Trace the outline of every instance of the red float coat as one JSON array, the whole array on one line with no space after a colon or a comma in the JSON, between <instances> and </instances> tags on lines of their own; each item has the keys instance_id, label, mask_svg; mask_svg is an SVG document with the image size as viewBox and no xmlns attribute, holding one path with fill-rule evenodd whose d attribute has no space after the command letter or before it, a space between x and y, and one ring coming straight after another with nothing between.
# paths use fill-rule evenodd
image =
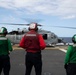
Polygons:
<instances>
[{"instance_id":1,"label":"red float coat","mask_svg":"<svg viewBox=\"0 0 76 75\"><path fill-rule=\"evenodd\" d=\"M26 38L26 34L22 38L20 42L19 45L21 47L23 48L26 49L27 52L32 52L32 53L35 53L40 51L43 50L46 46L45 42L44 42L44 40L41 34L38 34L38 42L40 43L35 46L35 43L37 43L37 42L34 42L34 45L32 45L32 48L37 46L37 49L30 49L30 48L27 48L25 47L25 43L28 44L28 42L25 41L25 38ZM29 31L27 34L37 33L34 30ZM37 45L39 45L38 47ZM30 38L31 38L31 37Z\"/></svg>"}]
</instances>

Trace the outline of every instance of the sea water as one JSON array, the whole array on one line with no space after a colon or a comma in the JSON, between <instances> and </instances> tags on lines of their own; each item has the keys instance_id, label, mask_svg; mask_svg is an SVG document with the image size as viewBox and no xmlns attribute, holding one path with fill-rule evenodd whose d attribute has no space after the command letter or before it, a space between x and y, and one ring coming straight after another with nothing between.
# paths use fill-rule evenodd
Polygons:
<instances>
[{"instance_id":1,"label":"sea water","mask_svg":"<svg viewBox=\"0 0 76 75\"><path fill-rule=\"evenodd\" d=\"M68 43L72 43L72 37L60 37L64 42Z\"/></svg>"}]
</instances>

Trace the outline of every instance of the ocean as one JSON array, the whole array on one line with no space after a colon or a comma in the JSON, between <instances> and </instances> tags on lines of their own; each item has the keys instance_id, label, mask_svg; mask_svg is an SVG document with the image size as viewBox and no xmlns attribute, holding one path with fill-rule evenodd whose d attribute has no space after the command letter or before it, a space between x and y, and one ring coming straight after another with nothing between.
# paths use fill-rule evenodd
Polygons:
<instances>
[{"instance_id":1,"label":"ocean","mask_svg":"<svg viewBox=\"0 0 76 75\"><path fill-rule=\"evenodd\" d=\"M58 37L61 38L64 42L68 43L72 43L72 37Z\"/></svg>"}]
</instances>

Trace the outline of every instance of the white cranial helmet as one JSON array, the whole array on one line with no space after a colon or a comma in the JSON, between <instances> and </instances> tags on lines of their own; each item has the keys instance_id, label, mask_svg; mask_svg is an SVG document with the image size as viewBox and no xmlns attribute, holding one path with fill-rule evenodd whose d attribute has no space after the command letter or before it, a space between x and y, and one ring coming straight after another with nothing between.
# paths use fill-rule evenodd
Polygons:
<instances>
[{"instance_id":1,"label":"white cranial helmet","mask_svg":"<svg viewBox=\"0 0 76 75\"><path fill-rule=\"evenodd\" d=\"M34 30L38 30L37 23L31 23L29 27L30 31L32 28Z\"/></svg>"},{"instance_id":2,"label":"white cranial helmet","mask_svg":"<svg viewBox=\"0 0 76 75\"><path fill-rule=\"evenodd\" d=\"M31 23L29 27L31 29L35 29L37 25L36 23Z\"/></svg>"}]
</instances>

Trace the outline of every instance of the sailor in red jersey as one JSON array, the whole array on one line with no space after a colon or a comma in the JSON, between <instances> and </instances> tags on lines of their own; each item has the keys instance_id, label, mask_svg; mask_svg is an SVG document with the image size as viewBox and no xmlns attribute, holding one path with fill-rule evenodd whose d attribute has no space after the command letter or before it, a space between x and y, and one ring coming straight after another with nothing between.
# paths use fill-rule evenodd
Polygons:
<instances>
[{"instance_id":1,"label":"sailor in red jersey","mask_svg":"<svg viewBox=\"0 0 76 75\"><path fill-rule=\"evenodd\" d=\"M26 70L25 75L30 75L31 73L32 68L34 65L36 75L41 75L42 71L42 61L41 50L44 50L46 46L46 45L42 36L42 35L37 33L38 30L37 23L31 23L29 27L29 32L25 34L21 40L19 45L21 45L19 46L25 49L26 49L26 53L25 57L26 55L25 60Z\"/></svg>"}]
</instances>

